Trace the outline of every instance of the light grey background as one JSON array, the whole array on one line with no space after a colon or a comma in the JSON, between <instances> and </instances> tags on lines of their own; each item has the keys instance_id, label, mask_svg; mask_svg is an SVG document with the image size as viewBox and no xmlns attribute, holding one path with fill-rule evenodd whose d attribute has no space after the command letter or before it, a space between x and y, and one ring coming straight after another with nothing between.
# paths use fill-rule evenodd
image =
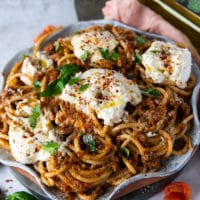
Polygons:
<instances>
[{"instance_id":1,"label":"light grey background","mask_svg":"<svg viewBox=\"0 0 200 200\"><path fill-rule=\"evenodd\" d=\"M33 40L42 30L46 26L50 24L55 25L65 25L76 22L77 18L74 6L74 0L0 0L0 68L1 70L7 61L18 51L33 45Z\"/></svg>"}]
</instances>

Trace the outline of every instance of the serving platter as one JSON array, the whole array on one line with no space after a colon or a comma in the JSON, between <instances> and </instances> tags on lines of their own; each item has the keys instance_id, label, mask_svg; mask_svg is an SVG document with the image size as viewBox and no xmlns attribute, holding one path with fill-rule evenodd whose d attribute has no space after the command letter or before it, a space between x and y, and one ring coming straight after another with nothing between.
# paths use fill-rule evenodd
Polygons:
<instances>
[{"instance_id":1,"label":"serving platter","mask_svg":"<svg viewBox=\"0 0 200 200\"><path fill-rule=\"evenodd\" d=\"M117 186L112 188L105 194L99 198L99 200L108 199L115 199L123 196L131 192L139 189L140 193L147 188L152 187L151 185L152 183L159 184L164 180L170 180L174 178L184 167L188 163L195 152L200 142L200 125L198 112L200 85L200 70L193 60L192 68L192 72L196 79L196 85L192 94L191 103L193 111L194 117L194 122L192 127L190 131L193 146L193 150L189 151L185 154L180 156L173 156L168 159L162 163L162 167L159 171L152 173L139 174L130 178L126 181ZM14 173L26 187L32 182L39 187L31 187L28 189L37 188L32 190L37 193L41 190L41 194L39 193L43 197L45 196L50 199L60 200L64 199L64 194L55 189L44 186L41 181L38 175L31 167L15 162L8 152L0 148L0 161L4 164L13 168L14 166ZM54 41L58 38L67 36L73 33L91 26L97 25L101 25L110 24L114 26L120 26L124 28L130 29L134 31L138 34L144 35L148 38L153 39L153 38L166 41L167 42L174 42L162 36L147 33L137 29L115 21L101 20L93 20L91 21L79 22L75 24L69 25L63 28L62 30L55 34L45 41L42 47L48 43ZM15 63L21 59L22 54L32 54L32 47L19 52L8 62L8 63L5 67L3 73L3 78L4 80ZM3 85L3 81L1 81L1 89ZM31 180L30 183L27 184L27 180ZM24 175L20 178L20 174ZM23 177L29 177L27 179Z\"/></svg>"}]
</instances>

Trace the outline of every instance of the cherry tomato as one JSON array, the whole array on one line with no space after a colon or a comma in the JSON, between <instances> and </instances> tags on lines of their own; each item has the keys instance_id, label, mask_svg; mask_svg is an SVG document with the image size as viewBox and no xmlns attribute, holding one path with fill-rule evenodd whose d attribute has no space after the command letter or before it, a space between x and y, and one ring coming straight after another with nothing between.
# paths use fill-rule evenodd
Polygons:
<instances>
[{"instance_id":1,"label":"cherry tomato","mask_svg":"<svg viewBox=\"0 0 200 200\"><path fill-rule=\"evenodd\" d=\"M165 195L165 196L163 200L190 200L191 196L192 193L191 188L187 183L181 182L174 182L165 187L164 191Z\"/></svg>"},{"instance_id":2,"label":"cherry tomato","mask_svg":"<svg viewBox=\"0 0 200 200\"><path fill-rule=\"evenodd\" d=\"M43 30L34 40L35 43L44 35L50 32L54 29L55 29L55 26L51 25L47 25L49 26L46 26Z\"/></svg>"}]
</instances>

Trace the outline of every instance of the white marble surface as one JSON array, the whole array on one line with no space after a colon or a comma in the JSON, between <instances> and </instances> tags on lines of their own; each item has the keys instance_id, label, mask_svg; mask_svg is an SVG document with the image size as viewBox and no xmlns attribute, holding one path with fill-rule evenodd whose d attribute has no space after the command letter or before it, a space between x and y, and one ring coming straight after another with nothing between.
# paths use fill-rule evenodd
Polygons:
<instances>
[{"instance_id":1,"label":"white marble surface","mask_svg":"<svg viewBox=\"0 0 200 200\"><path fill-rule=\"evenodd\" d=\"M74 0L0 0L0 70L4 66L9 59L18 51L25 48L29 47L33 45L33 39L41 32L44 27L50 24L57 25L66 25L72 23L77 22L77 18L74 6Z\"/></svg>"},{"instance_id":2,"label":"white marble surface","mask_svg":"<svg viewBox=\"0 0 200 200\"><path fill-rule=\"evenodd\" d=\"M0 3L0 70L2 70L4 66L14 54L20 50L28 47L33 45L33 39L45 26L50 24L57 25L66 25L72 23L77 22L77 18L76 13L74 7L74 1L72 0L5 0L1 0ZM200 150L198 150L196 154L192 160L188 164L176 180L188 182L191 186L193 191L192 200L200 200L200 175L199 171L200 167ZM7 167L0 165L0 190L6 190L7 195L20 190L26 191L26 188L19 183L12 175ZM157 194L148 200L160 200L164 197L162 192ZM6 181L11 179L13 181Z\"/></svg>"}]
</instances>

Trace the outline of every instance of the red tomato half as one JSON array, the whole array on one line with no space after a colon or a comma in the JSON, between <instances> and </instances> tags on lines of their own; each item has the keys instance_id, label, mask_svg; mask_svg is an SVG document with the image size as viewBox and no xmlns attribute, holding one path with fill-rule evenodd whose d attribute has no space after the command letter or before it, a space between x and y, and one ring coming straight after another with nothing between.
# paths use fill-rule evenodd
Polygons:
<instances>
[{"instance_id":1,"label":"red tomato half","mask_svg":"<svg viewBox=\"0 0 200 200\"><path fill-rule=\"evenodd\" d=\"M50 32L54 29L55 29L55 26L51 25L47 25L49 26L46 26L43 30L34 40L35 43L38 42L41 37L46 34Z\"/></svg>"},{"instance_id":2,"label":"red tomato half","mask_svg":"<svg viewBox=\"0 0 200 200\"><path fill-rule=\"evenodd\" d=\"M164 191L165 195L164 200L190 200L191 196L192 193L191 188L187 183L181 182L174 182L165 187Z\"/></svg>"}]
</instances>

